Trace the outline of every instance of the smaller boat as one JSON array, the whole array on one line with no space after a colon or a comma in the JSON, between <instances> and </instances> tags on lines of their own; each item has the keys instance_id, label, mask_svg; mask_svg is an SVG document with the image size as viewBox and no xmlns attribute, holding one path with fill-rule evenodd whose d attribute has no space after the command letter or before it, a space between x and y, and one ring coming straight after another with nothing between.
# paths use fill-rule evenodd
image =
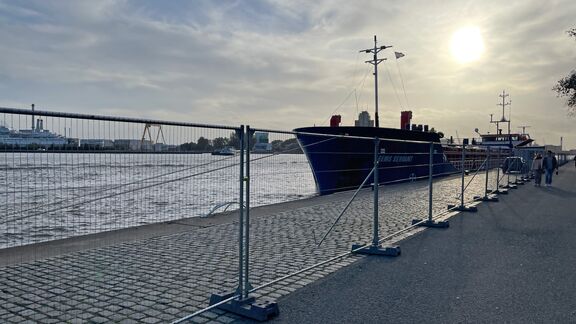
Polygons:
<instances>
[{"instance_id":1,"label":"smaller boat","mask_svg":"<svg viewBox=\"0 0 576 324\"><path fill-rule=\"evenodd\" d=\"M231 156L236 155L236 150L234 150L234 148L228 146L221 149L214 150L211 154L213 155L226 156Z\"/></svg>"}]
</instances>

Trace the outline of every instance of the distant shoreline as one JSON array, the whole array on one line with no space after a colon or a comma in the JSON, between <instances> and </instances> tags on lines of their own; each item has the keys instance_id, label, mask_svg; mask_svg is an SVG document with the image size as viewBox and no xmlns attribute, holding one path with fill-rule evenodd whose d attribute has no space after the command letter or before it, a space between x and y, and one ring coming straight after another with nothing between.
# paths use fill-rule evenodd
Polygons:
<instances>
[{"instance_id":1,"label":"distant shoreline","mask_svg":"<svg viewBox=\"0 0 576 324\"><path fill-rule=\"evenodd\" d=\"M201 152L195 151L142 151L120 150L24 150L6 150L0 149L0 153L84 153L82 154L89 153L112 154L195 154L193 155L202 154L211 154L212 151ZM301 153L291 153L269 152L249 152L252 154L303 154Z\"/></svg>"}]
</instances>

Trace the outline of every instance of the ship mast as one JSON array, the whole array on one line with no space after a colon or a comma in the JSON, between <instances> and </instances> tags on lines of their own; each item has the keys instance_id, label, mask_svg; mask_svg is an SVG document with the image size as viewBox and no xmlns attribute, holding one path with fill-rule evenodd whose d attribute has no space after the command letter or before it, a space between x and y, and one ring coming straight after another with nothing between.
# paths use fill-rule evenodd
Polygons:
<instances>
[{"instance_id":1,"label":"ship mast","mask_svg":"<svg viewBox=\"0 0 576 324\"><path fill-rule=\"evenodd\" d=\"M392 47L393 46L383 46L377 47L377 38L374 34L374 48L366 49L358 52L373 53L373 59L365 62L366 63L371 63L374 67L374 72L373 74L375 78L375 84L374 82L375 88L375 127L379 127L378 103L378 70L377 68L378 64L387 59L385 58L378 58L377 55L381 50Z\"/></svg>"},{"instance_id":2,"label":"ship mast","mask_svg":"<svg viewBox=\"0 0 576 324\"><path fill-rule=\"evenodd\" d=\"M506 120L504 110L505 112L505 108L508 104L509 107L511 105L511 101L506 102L506 98L510 95L505 93L505 90L502 91L504 92L500 95L498 96L502 98L502 102L501 104L497 104L498 106L502 106L502 112L503 110L502 117L500 121L501 122L509 123L508 124L508 133L509 145L511 149L513 147L511 138L510 119Z\"/></svg>"}]
</instances>

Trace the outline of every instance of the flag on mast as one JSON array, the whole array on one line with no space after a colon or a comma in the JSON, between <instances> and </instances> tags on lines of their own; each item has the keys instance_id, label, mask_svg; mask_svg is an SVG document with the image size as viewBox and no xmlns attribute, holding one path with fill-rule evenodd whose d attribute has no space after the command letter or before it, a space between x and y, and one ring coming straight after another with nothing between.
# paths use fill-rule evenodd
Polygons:
<instances>
[{"instance_id":1,"label":"flag on mast","mask_svg":"<svg viewBox=\"0 0 576 324\"><path fill-rule=\"evenodd\" d=\"M400 58L405 56L406 55L400 52L394 52L396 59Z\"/></svg>"}]
</instances>

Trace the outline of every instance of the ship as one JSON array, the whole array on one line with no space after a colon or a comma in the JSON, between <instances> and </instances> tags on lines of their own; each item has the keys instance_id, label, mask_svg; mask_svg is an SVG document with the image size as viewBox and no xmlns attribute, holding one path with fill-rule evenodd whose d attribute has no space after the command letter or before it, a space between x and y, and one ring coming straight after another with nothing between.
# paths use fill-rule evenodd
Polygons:
<instances>
[{"instance_id":1,"label":"ship","mask_svg":"<svg viewBox=\"0 0 576 324\"><path fill-rule=\"evenodd\" d=\"M298 141L310 164L315 181L318 194L325 195L340 191L356 189L367 179L375 163L375 154L379 156L379 179L371 179L381 184L409 181L429 176L430 170L429 162L431 145L433 150L433 163L432 172L434 177L452 174L458 171L443 153L443 147L438 133L430 130L427 125L410 125L411 112L402 112L400 129L379 127L378 106L378 64L385 59L378 58L378 53L391 46L378 46L376 36L374 36L374 47L360 51L373 54L373 59L365 62L374 65L375 91L375 115L374 125L366 121L367 113L361 116L354 127L340 127L341 117L337 115L331 117L330 126L305 127L294 129Z\"/></svg>"},{"instance_id":2,"label":"ship","mask_svg":"<svg viewBox=\"0 0 576 324\"><path fill-rule=\"evenodd\" d=\"M452 138L441 141L441 135L426 125L411 124L412 111L401 111L400 129L379 127L378 108L378 65L383 59L376 54L391 46L378 46L374 35L374 47L359 51L373 54L373 59L365 62L374 65L375 93L375 121L370 120L368 112L361 112L354 127L340 126L341 116L335 114L330 120L330 126L305 127L294 129L296 137L307 158L313 173L318 193L323 195L341 191L356 189L363 184L367 186L376 181L380 184L387 184L410 181L430 177L430 146L433 150L432 177L444 176L467 170L478 170L486 167L485 161L488 155L499 161L508 156L533 150L520 150L529 147L533 141L526 133L510 134L510 120L504 117L504 108L510 104L505 102L506 92L499 96L503 98L502 104L503 114L499 121L489 120L497 125L497 134L481 134L479 139L464 139L456 144ZM379 155L379 178L366 181L375 164L375 155ZM504 135L499 127L499 123L508 123L508 133ZM379 144L374 144L377 137Z\"/></svg>"},{"instance_id":3,"label":"ship","mask_svg":"<svg viewBox=\"0 0 576 324\"><path fill-rule=\"evenodd\" d=\"M226 156L233 156L237 154L237 152L233 147L227 146L220 149L217 149L212 152L211 155Z\"/></svg>"},{"instance_id":4,"label":"ship","mask_svg":"<svg viewBox=\"0 0 576 324\"><path fill-rule=\"evenodd\" d=\"M433 148L433 176L439 176L451 174L458 171L443 153L443 148L438 133L399 129L368 127L307 127L295 129L296 136L307 158L313 173L318 193L322 195L330 194L339 191L350 190L358 188L369 174L374 165L375 149L380 153L378 184L387 184L418 179L429 176L429 154L431 144ZM375 145L375 139L379 138L379 143Z\"/></svg>"},{"instance_id":5,"label":"ship","mask_svg":"<svg viewBox=\"0 0 576 324\"><path fill-rule=\"evenodd\" d=\"M44 149L58 147L63 147L69 144L69 139L44 128L42 119L36 119L36 126L29 129L14 130L0 124L0 146L11 149L18 148L30 148L32 147L40 149Z\"/></svg>"}]
</instances>

